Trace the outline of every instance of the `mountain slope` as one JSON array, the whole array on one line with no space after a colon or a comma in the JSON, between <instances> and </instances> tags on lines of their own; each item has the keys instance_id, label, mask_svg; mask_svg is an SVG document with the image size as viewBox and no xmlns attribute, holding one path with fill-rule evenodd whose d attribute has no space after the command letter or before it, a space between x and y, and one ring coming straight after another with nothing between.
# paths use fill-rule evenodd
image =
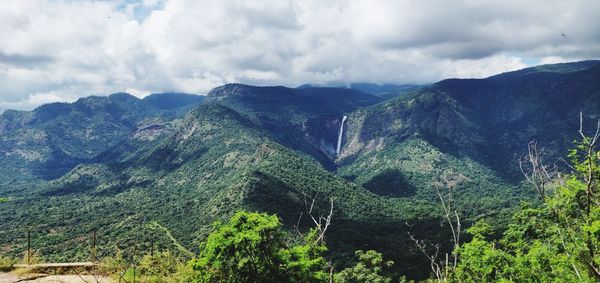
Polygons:
<instances>
[{"instance_id":1,"label":"mountain slope","mask_svg":"<svg viewBox=\"0 0 600 283\"><path fill-rule=\"evenodd\" d=\"M373 191L381 194L405 197L410 187L418 199L425 194L433 195L431 185L447 172L460 172L463 176L453 178L463 180L455 186L473 191L471 199L476 198L477 194L496 192L519 195L519 191L515 189L521 179L516 160L526 149L528 142L535 139L549 153L548 160L555 160L565 155L579 128L579 111L583 111L589 118L597 119L600 112L600 68L599 61L532 68L491 77L486 79L453 79L441 81L409 97L395 99L353 112L348 119L344 147L338 160L340 174L357 181ZM388 172L400 172L403 177L393 183Z\"/></svg>"},{"instance_id":2,"label":"mountain slope","mask_svg":"<svg viewBox=\"0 0 600 283\"><path fill-rule=\"evenodd\" d=\"M425 86L426 85L406 84L386 84L364 83L351 83L348 85L334 85L336 84L329 85L305 84L298 87L299 89L306 88L310 88L329 87L354 89L362 92L371 94L379 97L385 99L393 98L394 97L404 95L416 91Z\"/></svg>"},{"instance_id":3,"label":"mountain slope","mask_svg":"<svg viewBox=\"0 0 600 283\"><path fill-rule=\"evenodd\" d=\"M210 232L212 221L227 219L237 208L278 213L293 239L298 218L306 209L304 201L316 197L317 212L327 213L329 197L334 199L334 220L326 239L336 267L346 266L355 249L375 249L396 262L396 270L415 279L424 279L430 270L427 263L406 234L409 230L420 238L447 244L447 227L442 226L435 187L444 191L450 187L464 227L480 217L490 217L499 230L519 201L531 199L532 190L522 184L515 160L533 137L553 156L563 156L578 128L578 111L583 110L588 117L597 118L600 111L600 65L594 61L532 68L477 80L445 80L408 95L387 100L352 89L257 87L234 84L222 86L210 92L203 103L179 119L169 104L158 97L153 103L123 95L102 99L91 98L72 104L49 105L31 112L6 111L0 119L3 157L0 168L10 171L4 178L23 172L35 180L20 179L29 186L26 195L10 191L14 183L0 187L12 200L0 206L0 252L15 255L24 251L26 230L32 230L34 248L50 259L87 259L88 235L98 230L100 255L113 254L119 248L129 257L134 250L147 251L154 240L158 249L168 248L184 255L197 251L199 242ZM44 175L34 170L41 161L22 162L26 157L16 158L19 149L26 156L35 156L29 150L52 157L60 172ZM333 150L343 115L347 117L341 154L337 157ZM306 230L312 225L305 215L299 229Z\"/></svg>"},{"instance_id":4,"label":"mountain slope","mask_svg":"<svg viewBox=\"0 0 600 283\"><path fill-rule=\"evenodd\" d=\"M209 93L205 102L227 106L248 118L259 127L269 132L274 139L290 148L304 152L314 157L326 167L330 169L334 169L335 149L340 122L345 114L362 107L375 104L384 100L376 96L351 89L333 88L306 88L296 89L281 87L258 87L236 84L231 84L216 88Z\"/></svg>"},{"instance_id":5,"label":"mountain slope","mask_svg":"<svg viewBox=\"0 0 600 283\"><path fill-rule=\"evenodd\" d=\"M178 109L191 107L196 100L183 99L175 95L171 99L175 106L164 109L153 98L142 100L125 93L118 93L107 97L89 97L80 99L74 103L54 103L41 106L32 111L5 111L0 117L0 164L0 190L11 189L30 182L57 178L78 164L92 159L128 138L130 134L143 129L148 133L148 127L153 124L161 125L179 115ZM172 95L161 95L163 101Z\"/></svg>"},{"instance_id":6,"label":"mountain slope","mask_svg":"<svg viewBox=\"0 0 600 283\"><path fill-rule=\"evenodd\" d=\"M23 248L23 242L13 243L26 229L18 223L26 221L34 232L36 250L53 259L85 257L85 238L92 230L99 229L100 253L106 254L113 253L115 245L129 253L136 244L139 249L147 249L151 238L155 237L160 248L176 248L172 240L161 230L156 230L157 225L165 229L187 249L195 250L210 230L210 224L215 220L226 219L238 209L266 211L278 214L291 232L301 213L305 212L305 198L317 197L316 213L324 213L328 208L328 199L333 197L335 214L328 242L337 261L341 265L346 255L359 248L387 249L391 258L410 258L414 262L400 268L413 276L422 277L426 275L422 266L426 264L403 238L408 228L404 222L437 223L431 204L423 203L416 205L397 199L383 199L326 170L311 157L288 149L270 138L269 133L235 111L220 105L208 104L191 111L176 129L159 143L144 153L122 162L89 164L79 165L61 178L39 188L36 195L14 199L0 213L1 248L15 252ZM306 216L301 224L303 230L311 226ZM384 237L371 237L374 231L381 231ZM24 208L15 214L11 213L17 207Z\"/></svg>"}]
</instances>

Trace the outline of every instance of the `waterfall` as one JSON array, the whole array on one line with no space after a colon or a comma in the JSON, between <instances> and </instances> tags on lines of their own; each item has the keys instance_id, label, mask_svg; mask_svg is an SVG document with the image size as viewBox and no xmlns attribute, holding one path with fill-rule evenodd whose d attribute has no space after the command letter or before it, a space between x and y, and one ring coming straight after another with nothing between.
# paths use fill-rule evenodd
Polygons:
<instances>
[{"instance_id":1,"label":"waterfall","mask_svg":"<svg viewBox=\"0 0 600 283\"><path fill-rule=\"evenodd\" d=\"M341 123L339 132L338 136L336 152L336 155L339 155L341 148L342 139L343 135L344 125L345 120L346 122L347 116L343 116Z\"/></svg>"}]
</instances>

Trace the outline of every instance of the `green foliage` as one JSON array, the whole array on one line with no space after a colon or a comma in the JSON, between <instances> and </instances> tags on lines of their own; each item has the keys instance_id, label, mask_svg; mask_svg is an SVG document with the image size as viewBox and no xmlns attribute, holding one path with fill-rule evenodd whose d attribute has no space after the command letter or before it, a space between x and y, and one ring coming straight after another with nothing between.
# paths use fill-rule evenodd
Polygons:
<instances>
[{"instance_id":1,"label":"green foliage","mask_svg":"<svg viewBox=\"0 0 600 283\"><path fill-rule=\"evenodd\" d=\"M7 202L8 202L9 199L7 198L0 197L0 203Z\"/></svg>"},{"instance_id":2,"label":"green foliage","mask_svg":"<svg viewBox=\"0 0 600 283\"><path fill-rule=\"evenodd\" d=\"M13 269L13 265L18 263L18 260L15 259L10 257L0 256L0 272L7 272Z\"/></svg>"},{"instance_id":3,"label":"green foliage","mask_svg":"<svg viewBox=\"0 0 600 283\"><path fill-rule=\"evenodd\" d=\"M454 276L460 281L471 282L493 282L496 278L498 271L505 267L506 267L506 260L503 253L494 248L494 244L486 241L477 235L470 243L463 245L460 249L460 260L458 266L456 267Z\"/></svg>"},{"instance_id":4,"label":"green foliage","mask_svg":"<svg viewBox=\"0 0 600 283\"><path fill-rule=\"evenodd\" d=\"M183 261L174 255L169 251L164 251L162 252L158 252L152 255L148 254L143 257L138 265L137 271L139 275L137 279L141 282L155 283L163 282L167 283L184 282L189 282L192 278L193 272L189 266Z\"/></svg>"},{"instance_id":5,"label":"green foliage","mask_svg":"<svg viewBox=\"0 0 600 283\"><path fill-rule=\"evenodd\" d=\"M285 272L288 282L325 282L329 279L329 275L325 270L328 264L323 256L323 254L327 251L327 247L322 242L318 241L318 234L316 229L312 229L305 237L303 245L295 245L287 249L280 250L280 256L285 264Z\"/></svg>"},{"instance_id":6,"label":"green foliage","mask_svg":"<svg viewBox=\"0 0 600 283\"><path fill-rule=\"evenodd\" d=\"M523 205L519 211L515 213L512 221L500 240L485 239L490 229L490 225L481 221L468 230L473 236L472 241L461 246L459 252L460 260L452 279L461 282L595 282L600 279L600 235L599 231L600 221L600 194L598 194L599 175L598 168L600 157L585 138L569 155L576 171L560 180L561 184L551 195L545 198L545 202L538 206Z\"/></svg>"},{"instance_id":7,"label":"green foliage","mask_svg":"<svg viewBox=\"0 0 600 283\"><path fill-rule=\"evenodd\" d=\"M199 103L197 96L179 95L160 95L153 98L169 99L173 106L164 108L164 103L151 98L143 100L125 93L118 93L105 97L93 96L82 98L73 103L54 103L43 105L31 111L8 111L0 114L0 172L0 193L5 185L25 184L29 185L60 177L78 164L93 160L109 151L135 134L134 139L143 140L142 145L165 132L168 127L168 121L182 115L181 111Z\"/></svg>"},{"instance_id":8,"label":"green foliage","mask_svg":"<svg viewBox=\"0 0 600 283\"><path fill-rule=\"evenodd\" d=\"M191 267L187 264L185 259L178 256L167 250L143 255L144 256L126 259L120 250L116 255L102 258L97 268L96 272L100 274L105 274L109 276L116 282L120 281L156 283L160 282L171 283L186 283L190 282L195 274Z\"/></svg>"},{"instance_id":9,"label":"green foliage","mask_svg":"<svg viewBox=\"0 0 600 283\"><path fill-rule=\"evenodd\" d=\"M389 272L389 270L393 264L393 261L384 261L382 254L372 250L365 251L359 250L355 252L355 253L359 261L355 266L344 269L335 275L335 282L346 283L387 283L391 282L392 278Z\"/></svg>"},{"instance_id":10,"label":"green foliage","mask_svg":"<svg viewBox=\"0 0 600 283\"><path fill-rule=\"evenodd\" d=\"M284 233L281 229L281 225L277 216L251 212L239 211L225 224L215 223L215 231L209 235L205 243L201 244L201 252L197 259L191 260L191 265L198 275L194 282L323 282L327 279L325 271L326 263L321 254L325 251L325 247L310 241L305 245L295 246L288 248L284 240ZM314 240L314 233L311 234L307 240Z\"/></svg>"},{"instance_id":11,"label":"green foliage","mask_svg":"<svg viewBox=\"0 0 600 283\"><path fill-rule=\"evenodd\" d=\"M223 282L227 280L234 282L261 282L270 278L280 280L279 267L281 263L277 254L284 244L280 224L276 216L271 216L257 213L237 212L226 225L215 224L217 230L210 234L201 249L199 257L193 264L194 269L200 273L199 282Z\"/></svg>"}]
</instances>

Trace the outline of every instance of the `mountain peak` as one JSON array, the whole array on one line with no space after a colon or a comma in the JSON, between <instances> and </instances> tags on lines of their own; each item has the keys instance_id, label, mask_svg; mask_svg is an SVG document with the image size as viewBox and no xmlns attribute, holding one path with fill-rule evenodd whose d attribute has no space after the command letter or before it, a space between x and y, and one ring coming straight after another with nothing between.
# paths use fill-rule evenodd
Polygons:
<instances>
[{"instance_id":1,"label":"mountain peak","mask_svg":"<svg viewBox=\"0 0 600 283\"><path fill-rule=\"evenodd\" d=\"M255 86L236 83L230 83L215 88L208 93L206 97L213 97L236 96L243 96L255 93L258 89L262 93L282 92L286 92L291 93L291 89L286 87L280 86Z\"/></svg>"},{"instance_id":2,"label":"mountain peak","mask_svg":"<svg viewBox=\"0 0 600 283\"><path fill-rule=\"evenodd\" d=\"M540 73L569 73L586 70L594 67L600 64L600 60L585 60L583 61L571 62L539 65L509 72L507 72L492 76L489 78L503 78L511 76L520 75L526 75Z\"/></svg>"}]
</instances>

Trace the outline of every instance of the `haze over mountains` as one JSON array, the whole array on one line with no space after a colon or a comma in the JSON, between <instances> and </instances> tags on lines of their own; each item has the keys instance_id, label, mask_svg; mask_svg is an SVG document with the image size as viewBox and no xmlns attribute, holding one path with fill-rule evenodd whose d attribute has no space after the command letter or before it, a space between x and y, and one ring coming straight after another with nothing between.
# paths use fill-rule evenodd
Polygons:
<instances>
[{"instance_id":1,"label":"haze over mountains","mask_svg":"<svg viewBox=\"0 0 600 283\"><path fill-rule=\"evenodd\" d=\"M317 197L318 210L326 210L329 198L334 198L335 212L328 243L337 265L345 266L344 259L356 249L377 249L396 261L398 270L412 278L426 278L427 264L405 235L409 228L419 236L434 239L446 236L439 229L439 216L433 184L444 181L453 187L461 215L467 223L483 215L501 220L522 200L530 199L532 192L523 185L516 161L534 138L555 159L565 155L577 133L580 112L593 121L600 118L600 61L583 61L534 67L481 79L450 79L424 86L376 86L363 84L338 87L302 86L298 88L264 87L230 84L215 88L205 97L186 94L156 94L140 99L125 93L83 98L74 103L54 103L41 106L32 111L6 111L0 115L0 194L13 200L0 208L0 249L16 254L22 252L24 232L31 230L41 253L51 258L82 258L86 243L82 236L94 230L99 231L101 252L108 253L116 246L125 250L141 230L144 238L155 237L159 246L182 252L195 249L208 233L213 220L226 219L239 208L277 213L291 230L305 207L304 198ZM347 116L340 155L334 152L343 116Z\"/></svg>"}]
</instances>

